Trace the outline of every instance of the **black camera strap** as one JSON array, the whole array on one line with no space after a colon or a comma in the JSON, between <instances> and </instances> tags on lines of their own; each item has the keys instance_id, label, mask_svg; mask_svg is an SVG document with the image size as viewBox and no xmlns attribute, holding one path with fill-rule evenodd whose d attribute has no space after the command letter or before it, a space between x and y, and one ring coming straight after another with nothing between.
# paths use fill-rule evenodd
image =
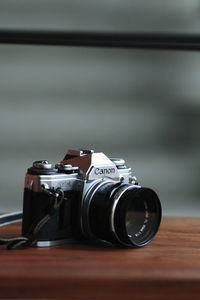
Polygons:
<instances>
[{"instance_id":1,"label":"black camera strap","mask_svg":"<svg viewBox=\"0 0 200 300\"><path fill-rule=\"evenodd\" d=\"M0 215L0 227L14 223L18 222L22 220L22 212L20 211L18 212L10 213L2 215Z\"/></svg>"},{"instance_id":2,"label":"black camera strap","mask_svg":"<svg viewBox=\"0 0 200 300\"><path fill-rule=\"evenodd\" d=\"M43 189L43 193L48 193L49 197L49 205L47 208L47 212L36 220L32 225L30 229L29 234L26 236L22 236L11 238L0 238L0 245L7 245L7 249L11 250L12 249L22 249L28 247L33 246L36 244L38 236L41 230L55 212L63 201L64 197L64 193L62 189L58 189L54 192L48 191L50 190ZM17 212L15 213L7 214L0 217L0 226L8 225L22 220L22 212Z\"/></svg>"}]
</instances>

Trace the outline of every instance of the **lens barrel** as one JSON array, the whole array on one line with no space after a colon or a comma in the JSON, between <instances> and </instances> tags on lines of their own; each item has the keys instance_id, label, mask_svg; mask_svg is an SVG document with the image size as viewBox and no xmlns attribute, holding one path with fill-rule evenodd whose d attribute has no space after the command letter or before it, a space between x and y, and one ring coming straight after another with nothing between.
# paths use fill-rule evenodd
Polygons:
<instances>
[{"instance_id":1,"label":"lens barrel","mask_svg":"<svg viewBox=\"0 0 200 300\"><path fill-rule=\"evenodd\" d=\"M157 232L161 221L161 206L160 201L156 193L152 189L130 184L108 182L102 183L92 193L87 196L88 200L87 216L83 219L88 221L87 227L94 238L103 240L126 247L140 247L149 243L153 238Z\"/></svg>"}]
</instances>

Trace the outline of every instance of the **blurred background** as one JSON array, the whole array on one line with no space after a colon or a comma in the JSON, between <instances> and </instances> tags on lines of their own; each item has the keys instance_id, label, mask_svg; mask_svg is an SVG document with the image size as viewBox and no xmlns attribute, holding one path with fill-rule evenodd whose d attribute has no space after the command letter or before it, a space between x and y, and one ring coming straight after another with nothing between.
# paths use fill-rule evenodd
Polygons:
<instances>
[{"instance_id":1,"label":"blurred background","mask_svg":"<svg viewBox=\"0 0 200 300\"><path fill-rule=\"evenodd\" d=\"M61 161L68 149L88 148L103 152L109 156L123 157L132 169L142 185L151 187L157 191L162 202L164 215L183 216L199 216L200 206L200 157L200 52L192 52L108 49L67 47L0 45L0 191L1 195L0 212L20 210L22 206L23 184L26 170L34 160L46 159L54 163ZM21 29L91 30L98 31L193 33L199 33L200 23L200 1L158 1L107 0L97 1L90 0L80 1L48 0L22 1L0 0L0 28Z\"/></svg>"}]
</instances>

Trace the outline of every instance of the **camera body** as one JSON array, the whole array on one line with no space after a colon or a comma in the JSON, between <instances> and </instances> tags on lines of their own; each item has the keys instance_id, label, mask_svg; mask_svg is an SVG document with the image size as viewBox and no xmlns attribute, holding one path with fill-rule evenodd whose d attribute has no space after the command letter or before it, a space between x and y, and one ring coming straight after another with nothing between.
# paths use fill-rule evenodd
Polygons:
<instances>
[{"instance_id":1,"label":"camera body","mask_svg":"<svg viewBox=\"0 0 200 300\"><path fill-rule=\"evenodd\" d=\"M45 213L49 205L49 194L43 192L46 190L53 192L60 188L64 193L64 200L60 206L49 220L39 232L37 246L49 246L62 244L67 242L72 239L79 240L104 240L113 244L120 244L124 246L142 246L150 241L157 231L160 223L161 213L160 203L154 191L150 190L156 200L156 206L152 209L158 211L158 220L153 228L151 233L147 229L148 223L152 223L150 207L151 203L147 201L138 201L137 191L142 189L138 184L135 176L132 175L131 168L126 168L124 159L111 159L102 153L96 153L91 150L69 150L64 159L54 167L47 161L38 161L34 162L32 167L28 169L25 179L23 208L22 231L23 235L28 236L33 223ZM128 231L129 222L133 228L132 217L137 221L138 215L134 218L133 213L141 212L142 209L142 220L138 219L140 224L136 224L136 228L134 232L134 239L139 239L139 242L132 242L132 234ZM142 208L138 208L138 204L133 208L129 198L136 194L136 200ZM145 235L144 241L140 242L141 237Z\"/></svg>"}]
</instances>

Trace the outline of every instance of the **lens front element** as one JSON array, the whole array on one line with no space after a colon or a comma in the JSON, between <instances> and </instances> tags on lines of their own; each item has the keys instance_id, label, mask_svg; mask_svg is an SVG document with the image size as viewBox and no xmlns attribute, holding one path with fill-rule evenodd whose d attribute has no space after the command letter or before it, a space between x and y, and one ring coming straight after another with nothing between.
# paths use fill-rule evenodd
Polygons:
<instances>
[{"instance_id":1,"label":"lens front element","mask_svg":"<svg viewBox=\"0 0 200 300\"><path fill-rule=\"evenodd\" d=\"M161 217L161 207L160 202L156 193L152 190L148 188L138 188L131 186L124 186L116 193L114 203L114 208L113 213L111 216L111 223L113 232L116 237L121 243L126 245L138 247L143 246L149 242L153 238L157 231L160 223Z\"/></svg>"}]
</instances>

